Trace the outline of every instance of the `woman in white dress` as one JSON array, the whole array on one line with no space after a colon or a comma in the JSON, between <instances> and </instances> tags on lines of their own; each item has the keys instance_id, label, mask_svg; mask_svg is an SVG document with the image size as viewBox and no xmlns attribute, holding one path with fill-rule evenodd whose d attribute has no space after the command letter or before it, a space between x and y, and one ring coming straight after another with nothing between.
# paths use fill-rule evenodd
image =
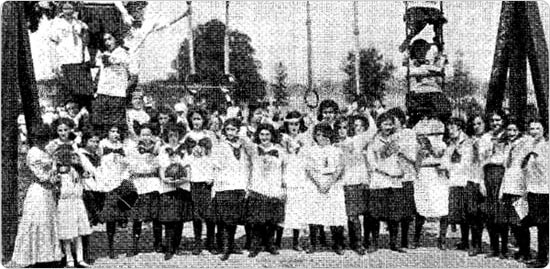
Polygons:
<instances>
[{"instance_id":1,"label":"woman in white dress","mask_svg":"<svg viewBox=\"0 0 550 269\"><path fill-rule=\"evenodd\" d=\"M55 169L52 158L48 153L46 153L44 148L49 139L50 129L46 125L39 127L35 134L35 143L32 148L28 151L26 163L32 172L34 177L33 182L28 189L24 200L22 217L19 223L12 259L19 266L37 265L60 261L63 256L60 242L58 236L58 224L57 209L54 191L57 182L53 176Z\"/></svg>"}]
</instances>

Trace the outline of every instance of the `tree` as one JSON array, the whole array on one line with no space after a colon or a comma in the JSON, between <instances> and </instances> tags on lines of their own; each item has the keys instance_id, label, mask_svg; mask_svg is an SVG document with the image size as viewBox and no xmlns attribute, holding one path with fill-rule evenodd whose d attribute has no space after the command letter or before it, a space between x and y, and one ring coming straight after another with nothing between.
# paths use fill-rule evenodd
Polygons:
<instances>
[{"instance_id":1,"label":"tree","mask_svg":"<svg viewBox=\"0 0 550 269\"><path fill-rule=\"evenodd\" d=\"M276 103L283 104L287 103L289 95L289 94L287 90L288 86L286 81L288 76L287 71L287 69L281 61L277 65L276 69L275 82L271 84L271 86L273 90L274 98Z\"/></svg>"},{"instance_id":2,"label":"tree","mask_svg":"<svg viewBox=\"0 0 550 269\"><path fill-rule=\"evenodd\" d=\"M395 68L395 66L390 62L384 61L383 56L376 48L372 47L360 50L360 87L361 85L360 94L365 95L370 102L374 101L376 99L381 99L384 97L386 85L386 81L390 79ZM356 95L355 76L355 52L349 52L344 64L343 71L348 75L348 79L344 82L344 92L348 98Z\"/></svg>"},{"instance_id":3,"label":"tree","mask_svg":"<svg viewBox=\"0 0 550 269\"><path fill-rule=\"evenodd\" d=\"M475 94L479 89L480 83L473 78L470 71L464 66L463 57L464 55L462 51L457 51L455 61L453 64L453 75L448 80L443 90L447 97L455 101L463 98L467 96L471 96Z\"/></svg>"},{"instance_id":4,"label":"tree","mask_svg":"<svg viewBox=\"0 0 550 269\"><path fill-rule=\"evenodd\" d=\"M255 101L263 98L266 94L265 88L266 84L259 72L261 68L261 62L254 58L255 49L250 45L251 41L250 36L235 30L230 30L228 34L230 39L229 45L230 49L230 73L236 77L236 88L232 97L238 101ZM193 31L194 41L193 39L196 73L197 77L201 84L208 85L222 85L224 81L224 34L226 27L220 20L211 20L205 24L199 25ZM183 79L190 73L189 52L188 39L185 39L181 46L177 57L174 62L174 67L178 70L179 80Z\"/></svg>"}]
</instances>

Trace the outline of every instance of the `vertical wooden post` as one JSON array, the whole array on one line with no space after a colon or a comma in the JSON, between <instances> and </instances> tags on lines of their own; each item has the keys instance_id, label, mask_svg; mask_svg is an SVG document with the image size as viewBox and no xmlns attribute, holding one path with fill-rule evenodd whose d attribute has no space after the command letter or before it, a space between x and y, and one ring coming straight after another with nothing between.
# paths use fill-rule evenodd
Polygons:
<instances>
[{"instance_id":1,"label":"vertical wooden post","mask_svg":"<svg viewBox=\"0 0 550 269\"><path fill-rule=\"evenodd\" d=\"M549 83L549 74L548 49L544 34L544 30L541 21L537 2L533 1L527 1L526 3L527 25L529 27L524 27L527 31L526 49L532 76L532 79L536 95L538 111L541 118L541 122L545 125L546 130L548 130L549 113L548 110Z\"/></svg>"},{"instance_id":2,"label":"vertical wooden post","mask_svg":"<svg viewBox=\"0 0 550 269\"><path fill-rule=\"evenodd\" d=\"M306 3L307 19L306 18L307 33L307 65L308 69L307 74L307 86L308 90L312 90L313 85L312 84L312 38L311 27L310 8L310 4L308 0Z\"/></svg>"},{"instance_id":3,"label":"vertical wooden post","mask_svg":"<svg viewBox=\"0 0 550 269\"><path fill-rule=\"evenodd\" d=\"M525 2L515 1L514 3L515 15L512 24L510 45L509 80L508 87L510 109L511 115L515 115L521 126L517 127L525 127L527 114L523 112L527 106L527 59L525 47L526 34L523 28L527 21L525 10Z\"/></svg>"},{"instance_id":4,"label":"vertical wooden post","mask_svg":"<svg viewBox=\"0 0 550 269\"><path fill-rule=\"evenodd\" d=\"M194 44L193 23L193 16L192 3L193 2L189 1L187 2L188 8L188 22L189 50L190 71L191 76L196 74L195 64L194 53Z\"/></svg>"},{"instance_id":5,"label":"vertical wooden post","mask_svg":"<svg viewBox=\"0 0 550 269\"><path fill-rule=\"evenodd\" d=\"M226 1L225 25L224 44L224 74L229 76L230 72L230 67L229 69L230 62L229 55L230 51L229 44L229 1Z\"/></svg>"},{"instance_id":6,"label":"vertical wooden post","mask_svg":"<svg viewBox=\"0 0 550 269\"><path fill-rule=\"evenodd\" d=\"M360 42L359 37L358 14L358 2L354 0L353 4L354 14L354 24L355 46L355 75L356 93L358 97L361 95L360 78Z\"/></svg>"}]
</instances>

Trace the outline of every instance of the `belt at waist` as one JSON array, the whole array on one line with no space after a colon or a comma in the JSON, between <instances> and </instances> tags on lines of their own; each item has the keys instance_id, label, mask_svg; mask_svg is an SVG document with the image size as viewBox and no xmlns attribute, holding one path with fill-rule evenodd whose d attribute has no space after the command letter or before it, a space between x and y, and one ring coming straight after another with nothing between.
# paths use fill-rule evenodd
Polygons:
<instances>
[{"instance_id":1,"label":"belt at waist","mask_svg":"<svg viewBox=\"0 0 550 269\"><path fill-rule=\"evenodd\" d=\"M132 175L135 177L143 178L154 177L159 177L159 174L157 172L153 172L151 173L137 173Z\"/></svg>"},{"instance_id":2,"label":"belt at waist","mask_svg":"<svg viewBox=\"0 0 550 269\"><path fill-rule=\"evenodd\" d=\"M376 169L375 172L379 173L385 176L392 178L402 178L405 177L401 174L402 175L391 175L385 172L378 169Z\"/></svg>"},{"instance_id":3,"label":"belt at waist","mask_svg":"<svg viewBox=\"0 0 550 269\"><path fill-rule=\"evenodd\" d=\"M423 164L419 167L438 167L441 165L437 163L432 163L434 164Z\"/></svg>"}]
</instances>

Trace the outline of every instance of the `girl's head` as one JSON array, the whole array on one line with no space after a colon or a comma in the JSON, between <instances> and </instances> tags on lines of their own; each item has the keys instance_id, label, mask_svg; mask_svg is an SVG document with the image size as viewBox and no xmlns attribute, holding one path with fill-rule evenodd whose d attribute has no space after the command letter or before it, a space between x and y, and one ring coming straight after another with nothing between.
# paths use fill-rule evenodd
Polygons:
<instances>
[{"instance_id":1,"label":"girl's head","mask_svg":"<svg viewBox=\"0 0 550 269\"><path fill-rule=\"evenodd\" d=\"M303 118L299 111L290 111L286 116L284 121L283 128L282 132L288 134L296 135L296 134L305 132L307 129Z\"/></svg>"},{"instance_id":2,"label":"girl's head","mask_svg":"<svg viewBox=\"0 0 550 269\"><path fill-rule=\"evenodd\" d=\"M176 116L169 107L163 106L161 106L158 111L158 123L163 126L169 123L170 122L174 123L177 121L177 117Z\"/></svg>"},{"instance_id":3,"label":"girl's head","mask_svg":"<svg viewBox=\"0 0 550 269\"><path fill-rule=\"evenodd\" d=\"M66 142L71 141L69 140L74 140L76 137L73 132L72 132L75 126L74 125L74 121L70 119L66 118L57 118L52 124L53 129L56 133L56 135L61 141Z\"/></svg>"},{"instance_id":4,"label":"girl's head","mask_svg":"<svg viewBox=\"0 0 550 269\"><path fill-rule=\"evenodd\" d=\"M187 115L187 120L190 126L190 129L193 130L197 131L204 130L208 125L208 115L206 111L206 110L199 108L192 108Z\"/></svg>"},{"instance_id":5,"label":"girl's head","mask_svg":"<svg viewBox=\"0 0 550 269\"><path fill-rule=\"evenodd\" d=\"M67 2L63 2L61 6L62 8L62 12L63 16L70 17L71 19L74 13L74 7L75 9L74 3L70 1L65 1Z\"/></svg>"},{"instance_id":6,"label":"girl's head","mask_svg":"<svg viewBox=\"0 0 550 269\"><path fill-rule=\"evenodd\" d=\"M139 91L134 91L132 94L131 104L133 109L137 110L141 110L145 107L144 106L143 92Z\"/></svg>"},{"instance_id":7,"label":"girl's head","mask_svg":"<svg viewBox=\"0 0 550 269\"><path fill-rule=\"evenodd\" d=\"M142 141L147 142L151 142L153 139L154 134L153 133L155 128L154 128L152 124L146 123L138 126L137 130L136 128L136 133L139 137L139 140Z\"/></svg>"},{"instance_id":8,"label":"girl's head","mask_svg":"<svg viewBox=\"0 0 550 269\"><path fill-rule=\"evenodd\" d=\"M427 54L431 47L429 43L426 40L422 39L416 39L411 45L410 54L410 58L413 59L425 59Z\"/></svg>"},{"instance_id":9,"label":"girl's head","mask_svg":"<svg viewBox=\"0 0 550 269\"><path fill-rule=\"evenodd\" d=\"M266 109L262 107L252 107L252 110L249 111L253 112L249 114L249 117L248 122L252 124L259 124L261 123L263 119L268 117L268 114L267 109Z\"/></svg>"},{"instance_id":10,"label":"girl's head","mask_svg":"<svg viewBox=\"0 0 550 269\"><path fill-rule=\"evenodd\" d=\"M180 123L169 123L165 128L164 132L162 134L162 138L164 142L173 144L177 143L184 137L186 133L186 129L184 125Z\"/></svg>"},{"instance_id":11,"label":"girl's head","mask_svg":"<svg viewBox=\"0 0 550 269\"><path fill-rule=\"evenodd\" d=\"M278 144L280 143L280 139L279 134L275 129L273 125L265 123L263 123L258 126L254 135L254 143L259 144L266 146L272 143L274 144Z\"/></svg>"},{"instance_id":12,"label":"girl's head","mask_svg":"<svg viewBox=\"0 0 550 269\"><path fill-rule=\"evenodd\" d=\"M471 115L468 119L468 120L466 132L469 136L479 136L485 133L486 129L485 125L486 126L483 115L478 113Z\"/></svg>"},{"instance_id":13,"label":"girl's head","mask_svg":"<svg viewBox=\"0 0 550 269\"><path fill-rule=\"evenodd\" d=\"M391 114L387 113L382 113L377 119L377 125L382 135L387 136L388 136L394 133L395 131L394 117Z\"/></svg>"},{"instance_id":14,"label":"girl's head","mask_svg":"<svg viewBox=\"0 0 550 269\"><path fill-rule=\"evenodd\" d=\"M494 111L488 114L487 120L489 124L490 130L494 132L500 132L504 127L505 119L504 112L501 110L497 111Z\"/></svg>"},{"instance_id":15,"label":"girl's head","mask_svg":"<svg viewBox=\"0 0 550 269\"><path fill-rule=\"evenodd\" d=\"M223 127L223 121L220 115L218 115L212 114L210 118L208 129L211 131L218 133Z\"/></svg>"},{"instance_id":16,"label":"girl's head","mask_svg":"<svg viewBox=\"0 0 550 269\"><path fill-rule=\"evenodd\" d=\"M114 142L118 142L122 140L123 139L122 130L119 126L115 125L108 130L107 137L109 141Z\"/></svg>"},{"instance_id":17,"label":"girl's head","mask_svg":"<svg viewBox=\"0 0 550 269\"><path fill-rule=\"evenodd\" d=\"M123 41L119 38L118 38L117 34L113 33L105 33L103 34L104 48L109 51L113 51L115 48L122 45L121 42Z\"/></svg>"},{"instance_id":18,"label":"girl's head","mask_svg":"<svg viewBox=\"0 0 550 269\"><path fill-rule=\"evenodd\" d=\"M338 138L339 142L344 140L349 136L351 135L350 130L350 123L349 118L342 116L341 117L337 117L334 124L334 130L336 131Z\"/></svg>"},{"instance_id":19,"label":"girl's head","mask_svg":"<svg viewBox=\"0 0 550 269\"><path fill-rule=\"evenodd\" d=\"M317 120L319 121L323 121L332 122L335 118L336 116L339 112L339 108L338 104L334 101L330 99L326 99L321 102L319 106Z\"/></svg>"},{"instance_id":20,"label":"girl's head","mask_svg":"<svg viewBox=\"0 0 550 269\"><path fill-rule=\"evenodd\" d=\"M238 139L238 133L240 129L242 124L240 119L236 118L229 118L224 122L223 126L222 133L229 141L234 141L237 137Z\"/></svg>"},{"instance_id":21,"label":"girl's head","mask_svg":"<svg viewBox=\"0 0 550 269\"><path fill-rule=\"evenodd\" d=\"M95 152L99 147L99 145L100 137L98 133L91 131L85 131L87 132L83 132L80 145L78 145L82 148L86 148L88 151Z\"/></svg>"},{"instance_id":22,"label":"girl's head","mask_svg":"<svg viewBox=\"0 0 550 269\"><path fill-rule=\"evenodd\" d=\"M79 103L77 103L73 101L68 101L65 105L65 110L66 108L67 112L70 117L75 117L79 112L80 108L78 104Z\"/></svg>"},{"instance_id":23,"label":"girl's head","mask_svg":"<svg viewBox=\"0 0 550 269\"><path fill-rule=\"evenodd\" d=\"M529 121L529 133L531 136L537 140L543 138L544 134L544 128L542 122L538 119L533 119Z\"/></svg>"},{"instance_id":24,"label":"girl's head","mask_svg":"<svg viewBox=\"0 0 550 269\"><path fill-rule=\"evenodd\" d=\"M73 150L71 146L67 145L62 145L57 148L53 154L54 159L57 163L58 172L64 173L68 173L69 167L73 164L78 162L78 156Z\"/></svg>"},{"instance_id":25,"label":"girl's head","mask_svg":"<svg viewBox=\"0 0 550 269\"><path fill-rule=\"evenodd\" d=\"M449 138L454 139L459 137L460 133L462 133L463 132L465 123L464 122L462 119L455 117L451 117L447 123L447 130L449 137Z\"/></svg>"},{"instance_id":26,"label":"girl's head","mask_svg":"<svg viewBox=\"0 0 550 269\"><path fill-rule=\"evenodd\" d=\"M521 134L522 130L518 120L516 117L510 116L506 124L506 138L507 136L509 140L514 140L519 137L521 136Z\"/></svg>"},{"instance_id":27,"label":"girl's head","mask_svg":"<svg viewBox=\"0 0 550 269\"><path fill-rule=\"evenodd\" d=\"M351 118L350 125L352 126L351 135L354 136L361 133L365 131L369 128L369 124L368 120L365 116L361 115L356 115Z\"/></svg>"},{"instance_id":28,"label":"girl's head","mask_svg":"<svg viewBox=\"0 0 550 269\"><path fill-rule=\"evenodd\" d=\"M320 146L326 146L331 144L335 142L337 138L336 139L337 136L332 128L328 122L322 122L314 126L313 133L313 140Z\"/></svg>"},{"instance_id":29,"label":"girl's head","mask_svg":"<svg viewBox=\"0 0 550 269\"><path fill-rule=\"evenodd\" d=\"M386 112L388 113L394 117L395 121L396 127L399 128L405 127L406 123L406 115L404 111L400 108L399 107L395 107L390 109Z\"/></svg>"}]
</instances>

